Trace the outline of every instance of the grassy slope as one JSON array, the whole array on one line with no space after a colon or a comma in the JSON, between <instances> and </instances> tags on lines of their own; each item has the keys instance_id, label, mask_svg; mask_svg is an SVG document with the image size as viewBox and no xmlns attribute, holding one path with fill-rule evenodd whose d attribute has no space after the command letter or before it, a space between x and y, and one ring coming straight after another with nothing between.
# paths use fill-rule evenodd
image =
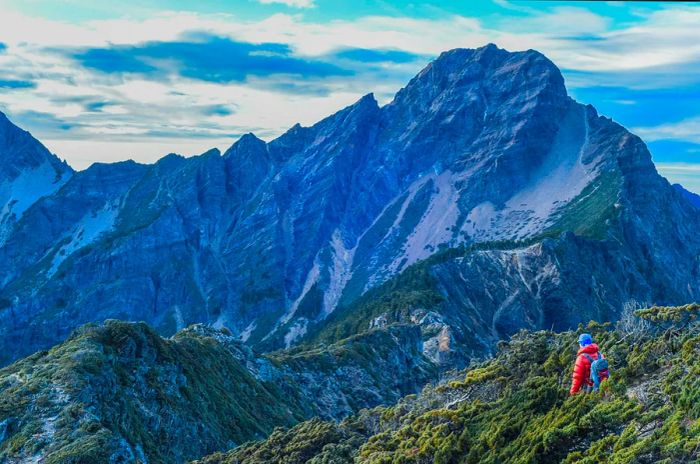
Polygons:
<instances>
[{"instance_id":1,"label":"grassy slope","mask_svg":"<svg viewBox=\"0 0 700 464\"><path fill-rule=\"evenodd\" d=\"M601 393L568 397L568 391L578 332L555 334L550 332L522 333L502 345L496 358L468 371L457 380L436 387L428 386L421 395L407 397L393 407L365 410L339 424L317 421L305 422L288 431L278 429L268 440L245 445L228 453L211 456L203 461L208 464L303 463L550 463L613 463L696 462L700 457L700 325L698 321L700 306L691 305L678 308L655 308L638 314L644 318L615 330L592 322L585 330L590 331L612 363L612 377Z\"/></svg>"}]
</instances>

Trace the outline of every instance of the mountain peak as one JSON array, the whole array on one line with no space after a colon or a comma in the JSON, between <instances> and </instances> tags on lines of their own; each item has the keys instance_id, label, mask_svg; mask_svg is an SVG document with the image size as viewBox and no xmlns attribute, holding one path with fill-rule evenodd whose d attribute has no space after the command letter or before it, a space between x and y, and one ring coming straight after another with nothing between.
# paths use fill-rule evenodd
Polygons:
<instances>
[{"instance_id":1,"label":"mountain peak","mask_svg":"<svg viewBox=\"0 0 700 464\"><path fill-rule=\"evenodd\" d=\"M506 54L511 53L503 49L502 49L493 43L489 43L485 45L477 48L456 48L442 52L434 62L446 59L449 57L458 57L461 59L474 61L492 57L497 54Z\"/></svg>"},{"instance_id":2,"label":"mountain peak","mask_svg":"<svg viewBox=\"0 0 700 464\"><path fill-rule=\"evenodd\" d=\"M256 156L267 151L266 146L266 142L262 140L252 133L249 132L243 135L228 148L224 153L223 157L226 159L239 159L247 157L252 154Z\"/></svg>"},{"instance_id":3,"label":"mountain peak","mask_svg":"<svg viewBox=\"0 0 700 464\"><path fill-rule=\"evenodd\" d=\"M200 157L208 157L212 156L217 157L221 155L220 149L216 148L212 148L198 155Z\"/></svg>"},{"instance_id":4,"label":"mountain peak","mask_svg":"<svg viewBox=\"0 0 700 464\"><path fill-rule=\"evenodd\" d=\"M248 141L252 142L259 141L263 141L253 133L252 132L248 132L248 133L242 135L239 140L242 141L248 142Z\"/></svg>"},{"instance_id":5,"label":"mountain peak","mask_svg":"<svg viewBox=\"0 0 700 464\"><path fill-rule=\"evenodd\" d=\"M563 78L553 63L536 51L510 52L490 44L480 48L448 50L417 75L389 104L379 108L371 93L307 128L298 124L268 144L251 134L243 135L224 155L186 161L174 154L160 160L124 198L108 192L102 197L119 206L119 215L99 204L72 205L62 194L47 200L46 208L33 208L20 228L4 227L10 244L23 243L19 252L0 254L0 267L12 269L1 297L11 302L16 319L9 328L0 327L0 353L8 359L61 338L72 324L108 315L147 320L165 333L192 322L225 323L248 344L274 350L315 332L318 322L410 266L446 248L528 240L532 275L538 275L553 262L560 262L548 281L548 294L567 295L556 301L548 296L506 303L506 295L530 294L528 282L503 280L504 295L489 296L477 276L518 276L510 265L520 261L495 252L446 269L442 282L464 274L470 297L479 302L479 327L496 337L527 326L576 326L582 305L590 305L590 293L579 281L559 279L584 265L596 270L596 279L616 306L631 298L659 302L666 295L700 295L695 261L700 240L695 232L696 215L655 172L641 140L566 96ZM103 247L88 248L75 231L87 229L115 231L127 238L110 246L110 255L120 266L105 266ZM653 279L609 267L650 256L643 268L650 269L667 256L668 275ZM66 255L85 248L78 259L35 262L60 238L76 235ZM624 234L631 244L612 251L613 259L590 255L589 243ZM540 238L553 236L574 253L560 257L545 249ZM19 183L3 204L14 204L13 215L31 202L13 203L27 188ZM473 352L488 349L494 338L484 335ZM103 294L90 291L107 287L115 298L106 302ZM138 175L128 171L113 192ZM590 311L602 311L610 305L597 300ZM37 320L45 322L46 331L23 322ZM63 282L80 282L81 286L68 289ZM56 277L54 262L61 264L61 277ZM59 313L53 309L58 300L65 302ZM62 204L71 204L71 216L65 214ZM428 355L441 360L441 355L431 348ZM472 331L456 320L455 329ZM86 185L77 178L74 191ZM581 243L567 231L586 238ZM602 277L620 273L620 280ZM83 309L100 308L99 315ZM32 199L46 195L38 189Z\"/></svg>"},{"instance_id":6,"label":"mountain peak","mask_svg":"<svg viewBox=\"0 0 700 464\"><path fill-rule=\"evenodd\" d=\"M26 171L39 168L40 166L47 165L54 171L57 178L73 171L71 167L54 155L28 132L15 125L4 113L0 111L0 180L11 180L19 176Z\"/></svg>"},{"instance_id":7,"label":"mountain peak","mask_svg":"<svg viewBox=\"0 0 700 464\"><path fill-rule=\"evenodd\" d=\"M369 105L374 106L378 106L378 105L377 101L373 92L371 92L361 97L353 106Z\"/></svg>"},{"instance_id":8,"label":"mountain peak","mask_svg":"<svg viewBox=\"0 0 700 464\"><path fill-rule=\"evenodd\" d=\"M239 192L250 192L255 190L263 180L272 167L272 162L269 155L266 142L260 139L252 133L247 133L242 136L224 153L223 158L226 164L227 180L227 185L229 190Z\"/></svg>"},{"instance_id":9,"label":"mountain peak","mask_svg":"<svg viewBox=\"0 0 700 464\"><path fill-rule=\"evenodd\" d=\"M499 47L493 43L489 43L483 46L475 48L456 48L442 52L438 57L426 66L426 67L449 60L458 67L463 66L471 62L480 62L487 63L497 59L502 61L513 58L522 59L544 60L552 67L558 69L555 64L544 55L538 51L533 49L529 49L521 51L510 51Z\"/></svg>"},{"instance_id":10,"label":"mountain peak","mask_svg":"<svg viewBox=\"0 0 700 464\"><path fill-rule=\"evenodd\" d=\"M546 92L560 98L567 96L563 78L557 66L543 55L535 50L512 52L499 48L492 43L475 49L458 48L444 52L436 59L430 63L402 89L397 94L393 102L421 99L429 103L439 95L459 91L462 102L468 101L469 94L465 95L462 91L472 90L478 94L485 90L501 92L507 88L516 89L521 93L526 89L539 93Z\"/></svg>"}]
</instances>

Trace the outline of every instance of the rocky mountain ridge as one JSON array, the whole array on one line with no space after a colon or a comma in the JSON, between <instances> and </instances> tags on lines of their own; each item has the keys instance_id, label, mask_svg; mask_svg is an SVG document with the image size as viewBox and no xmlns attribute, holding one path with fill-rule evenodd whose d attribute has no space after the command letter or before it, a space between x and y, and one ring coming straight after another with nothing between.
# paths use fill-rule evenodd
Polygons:
<instances>
[{"instance_id":1,"label":"rocky mountain ridge","mask_svg":"<svg viewBox=\"0 0 700 464\"><path fill-rule=\"evenodd\" d=\"M594 323L588 327L608 350L616 370L609 397L566 400L562 385L570 367L574 334L567 331L589 320L616 321L630 301L677 304L696 300L700 287L700 211L693 195L659 177L643 142L616 123L568 97L558 68L537 51L509 52L490 46L444 52L382 108L371 95L308 128L297 125L268 144L248 133L222 154L216 149L190 159L170 154L151 166L130 162L96 165L74 173L27 133L0 119L0 363L53 346L0 369L0 460L11 462L184 462L214 453L203 462L504 462L514 455L524 462L659 460L696 458L697 325L672 326L687 316L696 318L697 307L660 308L644 313L658 328L623 321L617 331ZM415 397L421 387L480 360L485 363ZM649 365L653 383L639 389L641 370ZM288 431L276 430L318 416Z\"/></svg>"},{"instance_id":2,"label":"rocky mountain ridge","mask_svg":"<svg viewBox=\"0 0 700 464\"><path fill-rule=\"evenodd\" d=\"M381 108L371 94L311 127L296 126L268 144L248 133L222 155L216 149L190 159L170 154L151 166L129 162L95 165L76 174L55 161L42 164L58 170L50 191L28 197L22 214L5 223L0 265L5 271L0 280L0 360L5 363L58 342L80 324L114 318L145 321L167 336L195 322L228 328L245 343L267 352L314 338L344 317L362 319L352 313L367 292L441 253L459 255L426 270L434 306L412 303L398 322L422 325L426 354L435 359L466 359L491 353L497 340L523 327L565 329L587 319L614 320L627 299L669 304L690 301L700 292L698 212L688 198L657 174L643 141L615 123L567 96L561 72L538 51L509 52L490 45L477 49L458 49L443 53L397 93L393 101ZM14 159L25 144L4 145L0 158ZM22 132L4 121L3 132L13 134ZM367 320L356 326L360 334L375 322ZM376 313L377 324L393 315ZM3 207L18 209L7 198Z\"/></svg>"},{"instance_id":3,"label":"rocky mountain ridge","mask_svg":"<svg viewBox=\"0 0 700 464\"><path fill-rule=\"evenodd\" d=\"M0 181L0 247L4 246L7 239L14 225L31 205L44 196L50 195L58 190L73 175L73 170L66 164L53 155L39 142L28 133L16 127L0 111Z\"/></svg>"}]
</instances>

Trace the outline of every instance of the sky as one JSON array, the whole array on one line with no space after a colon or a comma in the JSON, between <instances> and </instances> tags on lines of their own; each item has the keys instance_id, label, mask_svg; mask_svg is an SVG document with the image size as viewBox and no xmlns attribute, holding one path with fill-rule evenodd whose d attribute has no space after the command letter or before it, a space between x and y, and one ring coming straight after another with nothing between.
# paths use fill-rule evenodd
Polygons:
<instances>
[{"instance_id":1,"label":"sky","mask_svg":"<svg viewBox=\"0 0 700 464\"><path fill-rule=\"evenodd\" d=\"M0 110L75 168L84 169L92 163L131 159L150 163L170 152L193 156L214 147L224 150L247 131L269 141L297 123L308 126L373 91L380 103L387 103L408 80L443 51L457 47L472 48L491 43L512 51L534 48L549 56L562 71L569 93L580 102L592 104L602 113L627 127L646 141L660 173L700 194L700 4L665 2L575 2L507 0L436 0L425 2L386 0L101 0L0 0Z\"/></svg>"}]
</instances>

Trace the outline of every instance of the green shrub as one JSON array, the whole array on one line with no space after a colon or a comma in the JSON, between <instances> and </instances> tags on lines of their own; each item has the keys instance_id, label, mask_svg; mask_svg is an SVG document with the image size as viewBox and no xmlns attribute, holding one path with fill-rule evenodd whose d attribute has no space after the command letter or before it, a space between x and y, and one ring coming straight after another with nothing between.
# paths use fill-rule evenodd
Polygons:
<instances>
[{"instance_id":1,"label":"green shrub","mask_svg":"<svg viewBox=\"0 0 700 464\"><path fill-rule=\"evenodd\" d=\"M568 391L577 345L577 333L522 332L500 345L500 351L495 358L466 371L461 377L435 387L427 386L420 395L405 398L395 405L362 412L339 424L313 422L305 429L303 424L287 432L291 436L302 433L305 450L341 447L345 454L339 460L322 462L381 464L408 463L606 463L696 462L700 457L700 336L685 328L686 316L695 305L683 307L646 310L639 315L665 324L663 331L651 330L633 340L625 332L612 329L610 325L591 323L584 330L591 333L611 363L612 376L596 394L568 396ZM279 439L281 432L268 440L250 444L206 462L219 463L298 462L284 460L286 441ZM341 431L340 436L310 432L318 430L337 430ZM257 460L245 457L255 455Z\"/></svg>"}]
</instances>

